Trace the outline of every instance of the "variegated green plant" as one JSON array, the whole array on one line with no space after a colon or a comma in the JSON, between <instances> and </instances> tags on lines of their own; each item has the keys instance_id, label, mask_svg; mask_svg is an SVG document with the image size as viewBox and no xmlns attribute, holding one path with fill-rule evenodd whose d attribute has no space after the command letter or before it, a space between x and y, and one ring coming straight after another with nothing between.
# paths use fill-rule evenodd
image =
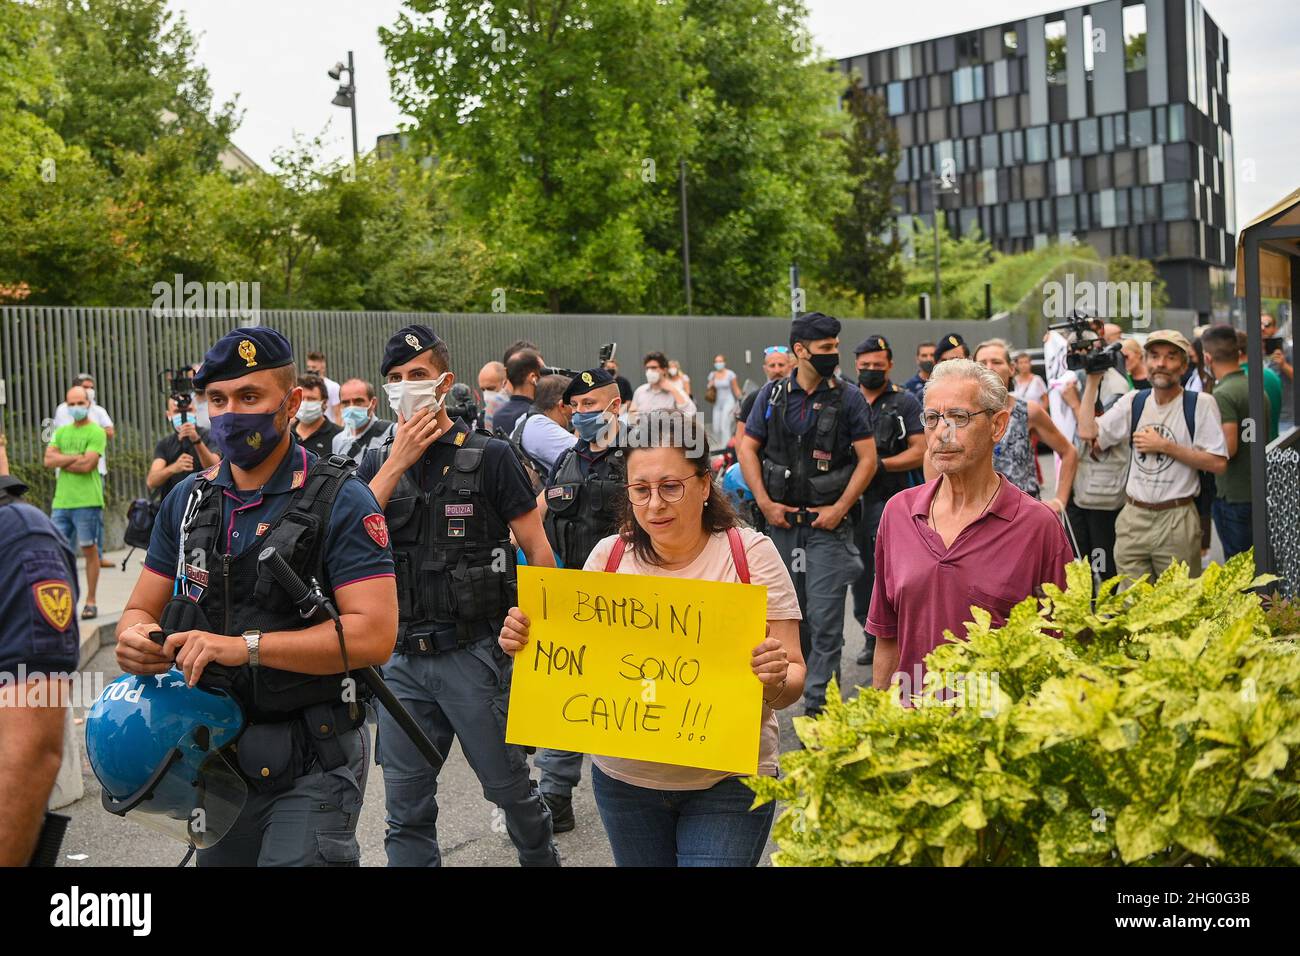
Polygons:
<instances>
[{"instance_id":1,"label":"variegated green plant","mask_svg":"<svg viewBox=\"0 0 1300 956\"><path fill-rule=\"evenodd\" d=\"M1158 578L1118 592L1118 578L1105 583L1094 603L1090 569L1082 562L1069 566L1067 590L1045 585L1046 600L1027 599L1013 610L1005 627L993 628L987 612L973 607L966 640L942 644L926 658L930 671L966 677L955 696L928 689L904 709L886 692L867 689L845 702L834 687L819 718L795 718L805 749L784 755L782 778L750 778L757 805L776 798L787 804L775 827L777 865L1237 865L1300 864L1300 647L1290 635L1271 635L1254 589L1271 579L1254 577L1252 556L1244 554L1193 579L1179 564Z\"/></svg>"}]
</instances>

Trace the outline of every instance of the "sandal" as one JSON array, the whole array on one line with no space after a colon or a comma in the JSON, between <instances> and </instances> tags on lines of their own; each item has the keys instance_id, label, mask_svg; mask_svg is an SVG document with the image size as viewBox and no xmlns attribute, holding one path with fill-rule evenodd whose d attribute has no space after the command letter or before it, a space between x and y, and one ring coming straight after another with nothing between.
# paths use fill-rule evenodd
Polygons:
<instances>
[{"instance_id":1,"label":"sandal","mask_svg":"<svg viewBox=\"0 0 1300 956\"><path fill-rule=\"evenodd\" d=\"M97 605L87 604L83 608L81 619L86 620L97 618Z\"/></svg>"}]
</instances>

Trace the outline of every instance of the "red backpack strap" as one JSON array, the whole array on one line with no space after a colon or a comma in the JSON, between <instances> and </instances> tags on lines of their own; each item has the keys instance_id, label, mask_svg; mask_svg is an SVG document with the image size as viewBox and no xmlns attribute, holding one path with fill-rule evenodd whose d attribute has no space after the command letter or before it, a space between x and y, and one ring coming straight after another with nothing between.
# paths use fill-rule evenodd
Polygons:
<instances>
[{"instance_id":1,"label":"red backpack strap","mask_svg":"<svg viewBox=\"0 0 1300 956\"><path fill-rule=\"evenodd\" d=\"M607 559L604 571L610 573L616 572L621 563L626 546L626 540L622 535L618 535Z\"/></svg>"},{"instance_id":2,"label":"red backpack strap","mask_svg":"<svg viewBox=\"0 0 1300 956\"><path fill-rule=\"evenodd\" d=\"M746 584L750 583L750 573L743 543L740 533L736 528L728 528L727 533L734 563L741 582Z\"/></svg>"}]
</instances>

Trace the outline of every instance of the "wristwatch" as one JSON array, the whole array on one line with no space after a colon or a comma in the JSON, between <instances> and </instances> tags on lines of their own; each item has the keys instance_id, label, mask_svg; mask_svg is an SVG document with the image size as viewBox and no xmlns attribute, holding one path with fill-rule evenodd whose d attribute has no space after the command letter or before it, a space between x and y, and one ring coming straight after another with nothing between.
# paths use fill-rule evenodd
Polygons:
<instances>
[{"instance_id":1,"label":"wristwatch","mask_svg":"<svg viewBox=\"0 0 1300 956\"><path fill-rule=\"evenodd\" d=\"M245 631L242 635L247 647L249 656L249 665L255 668L259 666L259 648L262 632L257 629L252 629Z\"/></svg>"}]
</instances>

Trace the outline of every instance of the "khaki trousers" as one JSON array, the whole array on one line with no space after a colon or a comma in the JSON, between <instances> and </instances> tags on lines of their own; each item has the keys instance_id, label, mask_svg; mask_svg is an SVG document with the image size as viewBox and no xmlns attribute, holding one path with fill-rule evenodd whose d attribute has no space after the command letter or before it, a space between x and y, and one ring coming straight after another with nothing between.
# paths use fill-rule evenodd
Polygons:
<instances>
[{"instance_id":1,"label":"khaki trousers","mask_svg":"<svg viewBox=\"0 0 1300 956\"><path fill-rule=\"evenodd\" d=\"M1202 573L1200 518L1194 504L1190 503L1166 510L1154 511L1128 503L1121 510L1116 521L1114 555L1118 574L1131 578L1147 574L1152 581L1166 570L1175 560L1187 563L1194 578Z\"/></svg>"}]
</instances>

